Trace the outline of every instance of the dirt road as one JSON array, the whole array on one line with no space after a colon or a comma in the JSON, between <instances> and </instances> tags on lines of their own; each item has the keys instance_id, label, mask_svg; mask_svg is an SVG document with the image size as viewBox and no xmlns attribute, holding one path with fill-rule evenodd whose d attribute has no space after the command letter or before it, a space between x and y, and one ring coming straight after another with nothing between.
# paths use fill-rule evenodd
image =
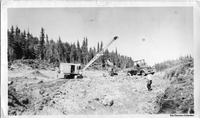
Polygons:
<instances>
[{"instance_id":1,"label":"dirt road","mask_svg":"<svg viewBox=\"0 0 200 118\"><path fill-rule=\"evenodd\" d=\"M153 76L152 91L147 91L146 84L146 80L142 77L128 76L124 73L119 73L119 75L113 77L107 76L103 76L104 71L86 71L84 78L76 80L74 79L56 79L56 71L44 70L17 70L13 71L9 71L9 79L12 83L9 86L9 115L36 115L77 114L99 114L97 115L105 114L103 115L112 114L154 114L158 112L158 107L156 102L157 96L163 93L166 88L169 84L168 80L163 80L161 74L156 74Z\"/></svg>"}]
</instances>

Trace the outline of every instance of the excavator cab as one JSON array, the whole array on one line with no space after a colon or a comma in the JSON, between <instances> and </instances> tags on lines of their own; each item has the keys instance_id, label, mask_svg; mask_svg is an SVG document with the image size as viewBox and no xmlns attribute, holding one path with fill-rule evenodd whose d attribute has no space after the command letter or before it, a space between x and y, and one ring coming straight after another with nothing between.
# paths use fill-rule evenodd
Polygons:
<instances>
[{"instance_id":1,"label":"excavator cab","mask_svg":"<svg viewBox=\"0 0 200 118\"><path fill-rule=\"evenodd\" d=\"M65 78L74 78L76 76L80 75L81 69L81 65L80 64L68 63L60 63L59 70L59 74L61 75Z\"/></svg>"}]
</instances>

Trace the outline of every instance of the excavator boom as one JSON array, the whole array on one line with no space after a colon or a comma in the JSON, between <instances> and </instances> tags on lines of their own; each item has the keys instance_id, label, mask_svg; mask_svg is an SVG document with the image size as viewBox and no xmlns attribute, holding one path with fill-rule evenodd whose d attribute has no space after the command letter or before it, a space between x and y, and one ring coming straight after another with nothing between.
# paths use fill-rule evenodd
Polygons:
<instances>
[{"instance_id":1,"label":"excavator boom","mask_svg":"<svg viewBox=\"0 0 200 118\"><path fill-rule=\"evenodd\" d=\"M82 73L83 72L95 61L102 55L103 55L103 52L115 41L118 37L116 36L104 47L103 48L100 52L96 54L94 58L90 60L90 62L82 69Z\"/></svg>"}]
</instances>

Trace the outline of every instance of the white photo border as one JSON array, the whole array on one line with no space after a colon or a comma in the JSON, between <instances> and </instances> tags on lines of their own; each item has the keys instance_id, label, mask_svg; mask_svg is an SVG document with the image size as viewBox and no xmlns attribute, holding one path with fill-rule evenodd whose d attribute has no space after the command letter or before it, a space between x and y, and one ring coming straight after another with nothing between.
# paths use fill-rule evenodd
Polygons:
<instances>
[{"instance_id":1,"label":"white photo border","mask_svg":"<svg viewBox=\"0 0 200 118\"><path fill-rule=\"evenodd\" d=\"M8 21L7 16L7 12L9 8L53 8L57 7L61 8L72 7L192 7L193 9L193 24L194 52L194 86L194 94L195 100L194 98L195 108L195 113L194 117L196 118L200 118L200 93L199 95L200 87L199 85L200 81L200 47L200 2L196 1L192 1L176 2L175 1L171 2L163 1L165 2L155 2L151 1L151 2L144 1L140 2L136 1L103 1L82 1L84 0L76 1L58 1L54 0L50 1L35 0L31 1L7 1L5 0L1 2L1 117L8 117L8 105L7 106L8 100L8 71L7 66L8 68L7 57L7 32L8 26L7 28ZM52 118L57 117L61 118L70 117L76 118L79 117L83 117L87 118L94 117L98 118L101 117L119 117L117 118L125 117L129 118L136 117L152 117L156 118L165 117L170 117L170 115L169 114L163 115L159 114L147 115L142 115L135 114L131 115L78 115L60 116L56 115L46 116L44 117ZM9 116L11 118L13 117L18 118L24 118L31 117L38 118L42 118L45 116L41 116L37 115L35 116Z\"/></svg>"}]
</instances>

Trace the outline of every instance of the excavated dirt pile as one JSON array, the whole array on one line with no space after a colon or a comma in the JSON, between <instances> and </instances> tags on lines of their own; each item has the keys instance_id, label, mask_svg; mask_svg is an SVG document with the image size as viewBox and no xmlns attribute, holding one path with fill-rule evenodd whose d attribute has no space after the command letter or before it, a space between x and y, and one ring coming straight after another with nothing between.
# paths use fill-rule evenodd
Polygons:
<instances>
[{"instance_id":1,"label":"excavated dirt pile","mask_svg":"<svg viewBox=\"0 0 200 118\"><path fill-rule=\"evenodd\" d=\"M23 97L18 95L16 92L16 91L13 87L9 87L8 92L8 105L9 109L8 114L13 115L20 115L27 109L26 105L29 104L29 99L28 99L23 96Z\"/></svg>"},{"instance_id":2,"label":"excavated dirt pile","mask_svg":"<svg viewBox=\"0 0 200 118\"><path fill-rule=\"evenodd\" d=\"M165 90L164 94L163 94L159 97L157 102L159 103L160 109L158 113L166 113L175 114L173 113L183 114L187 113L192 114L194 113L194 87L193 83L194 81L193 76L194 72L193 67L193 63L185 63L187 64L183 64L170 69L166 72L164 78L170 80L170 84L168 88Z\"/></svg>"},{"instance_id":3,"label":"excavated dirt pile","mask_svg":"<svg viewBox=\"0 0 200 118\"><path fill-rule=\"evenodd\" d=\"M29 87L28 80L27 82L28 77L14 77L16 78L10 78L10 80L13 80L8 82L8 107L9 111L8 109L8 114L13 115L22 115L23 112L27 110L30 106L31 102L31 98L29 92L31 91L26 91ZM34 80L33 78L32 80Z\"/></svg>"}]
</instances>

